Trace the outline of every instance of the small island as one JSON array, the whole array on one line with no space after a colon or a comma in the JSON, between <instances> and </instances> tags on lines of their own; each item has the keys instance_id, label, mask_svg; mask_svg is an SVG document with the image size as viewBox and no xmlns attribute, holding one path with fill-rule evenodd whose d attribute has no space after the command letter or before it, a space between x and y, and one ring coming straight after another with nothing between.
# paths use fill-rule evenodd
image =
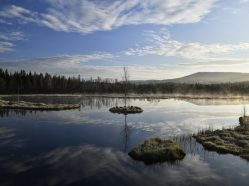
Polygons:
<instances>
[{"instance_id":1,"label":"small island","mask_svg":"<svg viewBox=\"0 0 249 186\"><path fill-rule=\"evenodd\" d=\"M129 76L128 69L127 67L123 67L123 73L122 77L123 81L124 95L124 106L119 106L118 108L118 106L110 108L109 111L113 113L123 114L127 115L128 114L133 114L142 113L143 111L143 109L137 106L127 106L127 98L129 91L128 86L129 88Z\"/></svg>"},{"instance_id":2,"label":"small island","mask_svg":"<svg viewBox=\"0 0 249 186\"><path fill-rule=\"evenodd\" d=\"M113 107L108 110L113 113L124 114L131 114L142 113L143 111L143 109L139 107L135 106L119 107L115 106L117 107Z\"/></svg>"},{"instance_id":3,"label":"small island","mask_svg":"<svg viewBox=\"0 0 249 186\"><path fill-rule=\"evenodd\" d=\"M135 160L143 161L146 164L158 163L168 161L173 162L178 160L182 160L185 156L186 155L182 148L181 148L179 144L174 141L170 140L165 140L158 138L151 138L147 140L142 144L136 147L129 152L128 155Z\"/></svg>"},{"instance_id":4,"label":"small island","mask_svg":"<svg viewBox=\"0 0 249 186\"><path fill-rule=\"evenodd\" d=\"M15 109L32 110L50 111L66 110L73 109L80 109L80 104L54 104L38 103L22 101L10 101L4 100L0 98L0 109Z\"/></svg>"},{"instance_id":5,"label":"small island","mask_svg":"<svg viewBox=\"0 0 249 186\"><path fill-rule=\"evenodd\" d=\"M193 136L197 141L198 142L203 145L205 149L212 151L216 151L216 152L225 154L228 153L240 156L240 157L249 161L249 118L248 116L244 116L239 118L240 124L240 126L238 126L233 129L228 129L218 130L212 131L208 130L200 132L197 134L193 135Z\"/></svg>"}]
</instances>

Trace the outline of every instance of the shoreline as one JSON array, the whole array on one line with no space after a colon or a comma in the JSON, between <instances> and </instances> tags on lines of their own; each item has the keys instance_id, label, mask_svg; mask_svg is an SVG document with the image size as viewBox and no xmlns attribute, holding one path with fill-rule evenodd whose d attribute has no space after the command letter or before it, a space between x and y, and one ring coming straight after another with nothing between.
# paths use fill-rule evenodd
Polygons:
<instances>
[{"instance_id":1,"label":"shoreline","mask_svg":"<svg viewBox=\"0 0 249 186\"><path fill-rule=\"evenodd\" d=\"M131 94L127 96L127 98L142 99L189 99L220 99L224 100L229 99L240 99L249 100L249 94L248 96L242 95L193 95L185 94L187 95L177 94L173 94L175 95L169 94ZM125 98L123 94L20 94L19 97L93 97L112 98ZM12 94L8 95L6 94L2 94L4 95L0 95L0 98L9 97L18 97L18 96L17 94Z\"/></svg>"}]
</instances>

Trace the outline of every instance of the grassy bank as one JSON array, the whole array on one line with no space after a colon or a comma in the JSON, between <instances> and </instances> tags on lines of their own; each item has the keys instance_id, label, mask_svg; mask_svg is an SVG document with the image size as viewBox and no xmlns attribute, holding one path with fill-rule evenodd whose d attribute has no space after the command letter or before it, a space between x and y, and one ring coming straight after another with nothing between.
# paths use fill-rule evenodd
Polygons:
<instances>
[{"instance_id":1,"label":"grassy bank","mask_svg":"<svg viewBox=\"0 0 249 186\"><path fill-rule=\"evenodd\" d=\"M227 129L211 131L211 130L202 131L198 133L193 136L197 141L198 142L203 145L205 149L212 151L216 151L216 152L225 154L228 153L240 156L240 157L249 161L249 130L242 129L241 127L237 127L233 129Z\"/></svg>"}]
</instances>

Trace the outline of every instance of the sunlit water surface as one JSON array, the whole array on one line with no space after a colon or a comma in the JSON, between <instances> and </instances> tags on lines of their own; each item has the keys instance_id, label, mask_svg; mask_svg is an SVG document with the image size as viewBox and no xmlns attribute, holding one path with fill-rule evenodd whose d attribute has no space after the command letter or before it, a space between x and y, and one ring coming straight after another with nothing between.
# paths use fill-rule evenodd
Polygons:
<instances>
[{"instance_id":1,"label":"sunlit water surface","mask_svg":"<svg viewBox=\"0 0 249 186\"><path fill-rule=\"evenodd\" d=\"M46 98L29 98L25 97L20 99L42 102L57 103L82 103L81 110L76 110L41 112L0 110L0 185L72 185L144 185L221 185L248 185L249 165L247 161L232 155L223 155L212 152L206 151L193 139L187 136L203 129L212 128L226 128L238 125L238 118L242 115L243 105L249 104L248 100L190 100L162 99L158 100L138 99L129 100L129 104L144 108L143 114L126 115L113 114L108 111L110 107L123 104L123 100L114 98L68 97L58 98L54 97ZM154 136L165 138L172 138L176 136L187 153L186 157L181 162L149 165L132 160L127 154L132 148L141 143L146 139Z\"/></svg>"}]
</instances>

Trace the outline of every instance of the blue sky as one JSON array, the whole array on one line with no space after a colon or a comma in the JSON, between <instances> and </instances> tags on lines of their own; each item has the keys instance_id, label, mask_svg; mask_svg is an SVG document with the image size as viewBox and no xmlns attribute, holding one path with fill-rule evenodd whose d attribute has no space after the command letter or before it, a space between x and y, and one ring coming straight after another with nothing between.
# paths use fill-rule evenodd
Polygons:
<instances>
[{"instance_id":1,"label":"blue sky","mask_svg":"<svg viewBox=\"0 0 249 186\"><path fill-rule=\"evenodd\" d=\"M40 72L47 72L55 74L72 75L80 75L85 78L95 77L110 78L120 78L122 67L128 66L131 79L165 79L178 77L201 71L220 71L249 72L249 0L157 0L152 1L148 0L41 0L1 0L0 7L0 67L9 69L13 71L22 69Z\"/></svg>"}]
</instances>

